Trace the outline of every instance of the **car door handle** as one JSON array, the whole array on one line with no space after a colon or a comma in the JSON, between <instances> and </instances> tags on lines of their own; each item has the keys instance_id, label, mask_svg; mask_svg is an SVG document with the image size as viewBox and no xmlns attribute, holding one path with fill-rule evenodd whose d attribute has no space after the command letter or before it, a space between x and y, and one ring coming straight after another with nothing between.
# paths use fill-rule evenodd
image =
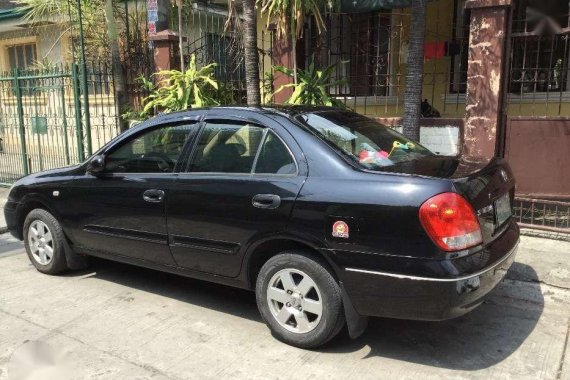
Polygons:
<instances>
[{"instance_id":1,"label":"car door handle","mask_svg":"<svg viewBox=\"0 0 570 380\"><path fill-rule=\"evenodd\" d=\"M254 207L266 209L275 209L279 207L281 203L281 199L278 195L268 194L256 194L252 199L252 204Z\"/></svg>"},{"instance_id":2,"label":"car door handle","mask_svg":"<svg viewBox=\"0 0 570 380\"><path fill-rule=\"evenodd\" d=\"M143 197L144 201L152 203L159 203L163 201L164 199L165 194L163 190L152 189L148 190L147 190L143 193Z\"/></svg>"}]
</instances>

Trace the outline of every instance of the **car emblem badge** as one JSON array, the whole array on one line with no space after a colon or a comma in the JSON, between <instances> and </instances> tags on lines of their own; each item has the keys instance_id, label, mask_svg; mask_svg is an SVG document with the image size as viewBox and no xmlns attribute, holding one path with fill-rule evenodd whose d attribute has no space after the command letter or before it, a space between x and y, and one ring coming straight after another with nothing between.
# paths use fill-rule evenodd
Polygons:
<instances>
[{"instance_id":1,"label":"car emblem badge","mask_svg":"<svg viewBox=\"0 0 570 380\"><path fill-rule=\"evenodd\" d=\"M346 222L342 221L336 221L333 225L332 232L332 236L336 238L341 238L348 239L349 237L349 228Z\"/></svg>"}]
</instances>

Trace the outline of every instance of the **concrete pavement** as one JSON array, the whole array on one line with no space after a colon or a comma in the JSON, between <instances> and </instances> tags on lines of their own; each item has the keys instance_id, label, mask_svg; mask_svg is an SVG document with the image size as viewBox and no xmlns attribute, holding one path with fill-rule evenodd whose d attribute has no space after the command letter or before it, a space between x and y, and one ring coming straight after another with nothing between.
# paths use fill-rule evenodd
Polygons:
<instances>
[{"instance_id":1,"label":"concrete pavement","mask_svg":"<svg viewBox=\"0 0 570 380\"><path fill-rule=\"evenodd\" d=\"M477 310L459 319L440 323L373 319L364 336L352 342L345 333L320 350L306 351L290 347L273 339L258 314L253 293L106 261L94 260L89 270L56 277L39 274L30 264L20 244L6 234L0 240L0 380L8 379L8 370L14 371L30 344L43 344L58 364L37 377L44 380L57 371L53 378L94 379L291 379L380 379L384 378L397 379L537 379L570 380L570 351L567 346L570 323L570 243L523 237L519 255L507 278Z\"/></svg>"}]
</instances>

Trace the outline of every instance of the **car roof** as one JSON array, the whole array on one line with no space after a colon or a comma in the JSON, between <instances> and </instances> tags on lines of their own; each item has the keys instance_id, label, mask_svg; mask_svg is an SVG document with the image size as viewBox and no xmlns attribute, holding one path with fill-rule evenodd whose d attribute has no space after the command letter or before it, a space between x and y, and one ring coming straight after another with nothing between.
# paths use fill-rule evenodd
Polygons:
<instances>
[{"instance_id":1,"label":"car roof","mask_svg":"<svg viewBox=\"0 0 570 380\"><path fill-rule=\"evenodd\" d=\"M323 106L301 105L276 105L255 107L247 106L237 106L221 106L197 108L180 111L159 115L155 118L173 117L191 114L194 112L213 110L229 110L227 111L238 110L256 112L268 114L279 114L283 116L293 117L308 113L317 113L329 111L336 112L347 112L349 111L339 108Z\"/></svg>"}]
</instances>

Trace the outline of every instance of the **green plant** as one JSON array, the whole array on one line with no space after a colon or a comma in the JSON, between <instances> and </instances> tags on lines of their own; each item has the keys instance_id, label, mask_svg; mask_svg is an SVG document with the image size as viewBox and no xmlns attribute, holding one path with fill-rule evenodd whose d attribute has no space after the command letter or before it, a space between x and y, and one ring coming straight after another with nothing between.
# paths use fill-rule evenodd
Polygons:
<instances>
[{"instance_id":1,"label":"green plant","mask_svg":"<svg viewBox=\"0 0 570 380\"><path fill-rule=\"evenodd\" d=\"M125 18L123 5L117 1L113 1L114 13L117 19L107 20L105 10L106 0L81 0L81 15L84 28L84 33L86 56L88 60L99 60L106 59L110 56L111 42L108 32L109 25L114 24ZM79 17L79 11L76 0L16 0L14 3L19 5L25 13L24 18L32 27L44 25L47 20L57 24L61 27L57 40L66 38L70 35L77 43L79 36L77 24ZM124 27L121 22L120 28Z\"/></svg>"},{"instance_id":2,"label":"green plant","mask_svg":"<svg viewBox=\"0 0 570 380\"><path fill-rule=\"evenodd\" d=\"M296 76L297 68L296 43L303 33L303 28L306 16L313 15L319 34L326 30L325 22L323 18L323 12L328 8L332 10L337 8L339 2L335 0L257 0L257 4L260 6L261 14L265 16L267 20L267 28L274 22L276 26L277 38L281 39L285 38L290 41L292 45L293 63L293 78L295 83L300 79Z\"/></svg>"},{"instance_id":3,"label":"green plant","mask_svg":"<svg viewBox=\"0 0 570 380\"><path fill-rule=\"evenodd\" d=\"M212 63L201 68L197 69L195 55L192 55L187 69L183 72L176 70L164 70L152 75L159 78L157 86L150 80L143 77L139 78L143 87L147 90L151 91L150 95L143 100L143 109L140 114L140 118L147 118L155 108L166 113L176 111L185 110L192 107L199 107L215 105L219 105L218 101L213 98L213 91L219 88L218 83L214 78L214 69L218 63Z\"/></svg>"},{"instance_id":4,"label":"green plant","mask_svg":"<svg viewBox=\"0 0 570 380\"><path fill-rule=\"evenodd\" d=\"M44 59L34 61L32 65L29 68L32 70L38 71L40 73L57 72L60 67L59 65L52 61L47 58L42 58Z\"/></svg>"},{"instance_id":5,"label":"green plant","mask_svg":"<svg viewBox=\"0 0 570 380\"><path fill-rule=\"evenodd\" d=\"M227 83L220 82L217 90L210 91L212 98L216 100L219 105L231 105L239 103L236 99L236 90L234 86L231 82Z\"/></svg>"},{"instance_id":6,"label":"green plant","mask_svg":"<svg viewBox=\"0 0 570 380\"><path fill-rule=\"evenodd\" d=\"M293 92L291 96L286 102L288 104L297 104L320 105L341 107L346 108L345 104L331 96L329 92L330 88L345 83L345 80L332 80L331 78L333 71L337 65L335 64L329 66L323 70L316 70L313 56L307 70L297 70L298 84L292 83L281 86L275 93L276 94L287 88L292 88ZM281 66L275 66L274 70L282 73L292 78L295 76L295 72L287 67Z\"/></svg>"}]
</instances>

